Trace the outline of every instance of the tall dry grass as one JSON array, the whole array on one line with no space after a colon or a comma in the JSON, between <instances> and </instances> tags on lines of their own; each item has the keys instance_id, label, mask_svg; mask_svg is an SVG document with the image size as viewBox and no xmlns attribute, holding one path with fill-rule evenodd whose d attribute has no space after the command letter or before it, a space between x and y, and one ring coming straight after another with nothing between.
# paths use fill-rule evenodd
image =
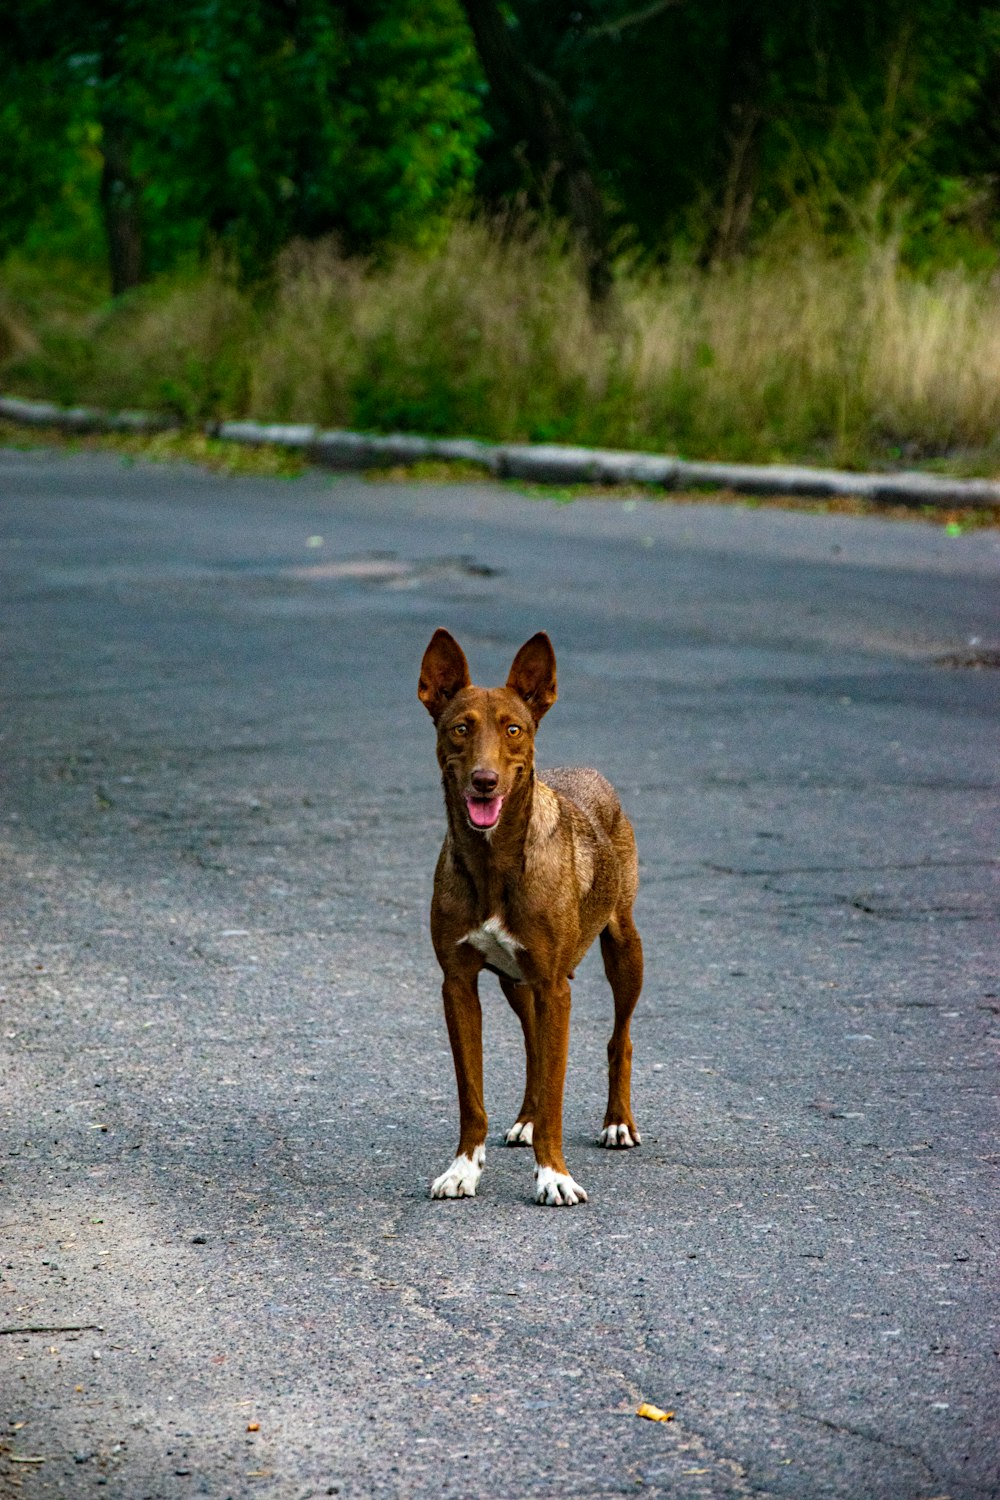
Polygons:
<instances>
[{"instance_id":1,"label":"tall dry grass","mask_svg":"<svg viewBox=\"0 0 1000 1500\"><path fill-rule=\"evenodd\" d=\"M1000 443L1000 285L959 268L918 280L905 271L892 242L836 257L818 243L787 246L727 270L708 272L682 265L655 272L621 271L615 307L596 325L570 254L543 235L499 235L476 223L458 225L434 254L403 253L383 267L346 260L329 244L289 247L267 291L248 292L219 264L153 286L115 306L89 310L69 327L64 306L48 326L42 298L29 309L0 277L0 301L24 336L0 366L7 389L112 405L168 407L190 420L243 416L359 427L592 443L745 459L800 458L860 463L882 458L978 453L987 468Z\"/></svg>"}]
</instances>

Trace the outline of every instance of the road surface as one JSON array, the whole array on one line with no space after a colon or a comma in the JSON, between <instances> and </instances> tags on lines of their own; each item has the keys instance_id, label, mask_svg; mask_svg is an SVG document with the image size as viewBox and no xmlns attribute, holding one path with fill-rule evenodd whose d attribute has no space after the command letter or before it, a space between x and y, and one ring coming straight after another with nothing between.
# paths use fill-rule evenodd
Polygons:
<instances>
[{"instance_id":1,"label":"road surface","mask_svg":"<svg viewBox=\"0 0 1000 1500\"><path fill-rule=\"evenodd\" d=\"M997 1321L998 673L947 664L999 646L1000 534L708 504L539 500L491 483L436 488L309 475L294 481L227 478L100 455L0 452L2 664L0 855L0 1495L211 1497L786 1497L790 1500L985 1500L1000 1493L1000 1328ZM539 732L541 764L594 764L615 782L638 830L647 979L634 1024L638 1152L598 1150L611 1003L596 955L577 974L565 1118L568 1162L591 1202L561 1211L532 1204L530 1154L498 1145L521 1099L520 1028L491 980L483 981L490 1143L477 1199L434 1203L426 1192L458 1138L453 1076L426 916L443 819L430 723L415 694L421 651L438 624L459 637L479 682L500 682L519 643L544 628L558 651L560 699ZM641 1400L675 1413L665 1424L636 1417Z\"/></svg>"}]
</instances>

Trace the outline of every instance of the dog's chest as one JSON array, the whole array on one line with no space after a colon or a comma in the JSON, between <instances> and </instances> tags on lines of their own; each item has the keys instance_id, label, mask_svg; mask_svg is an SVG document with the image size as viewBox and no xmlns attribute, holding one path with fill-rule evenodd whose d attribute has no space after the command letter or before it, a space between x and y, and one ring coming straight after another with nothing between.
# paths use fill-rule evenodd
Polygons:
<instances>
[{"instance_id":1,"label":"dog's chest","mask_svg":"<svg viewBox=\"0 0 1000 1500\"><path fill-rule=\"evenodd\" d=\"M500 918L495 916L487 919L482 925L466 934L460 941L471 945L481 953L488 964L510 978L520 981L524 977L517 956L524 948L504 926Z\"/></svg>"}]
</instances>

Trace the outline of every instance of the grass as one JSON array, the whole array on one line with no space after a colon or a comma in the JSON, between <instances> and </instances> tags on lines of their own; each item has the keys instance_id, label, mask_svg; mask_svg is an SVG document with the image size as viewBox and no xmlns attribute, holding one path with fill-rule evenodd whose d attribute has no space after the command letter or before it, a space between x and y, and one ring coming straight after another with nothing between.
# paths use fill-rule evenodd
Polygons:
<instances>
[{"instance_id":1,"label":"grass","mask_svg":"<svg viewBox=\"0 0 1000 1500\"><path fill-rule=\"evenodd\" d=\"M215 472L292 479L306 472L309 466L303 456L288 449L270 445L249 446L216 440L196 431L178 430L148 435L126 434L69 434L57 428L30 428L0 419L0 445L22 449L55 448L70 452L97 451L118 453L126 464L141 459L154 462L188 461Z\"/></svg>"},{"instance_id":2,"label":"grass","mask_svg":"<svg viewBox=\"0 0 1000 1500\"><path fill-rule=\"evenodd\" d=\"M190 424L235 417L506 440L563 441L741 461L793 460L856 467L917 467L954 473L993 475L1000 469L1000 285L985 274L956 268L919 279L904 270L891 240L837 256L820 243L787 243L728 270L708 272L680 264L655 271L621 267L615 307L595 324L571 258L557 241L540 235L498 237L481 223L460 223L433 253L403 252L381 267L345 259L328 243L288 248L266 289L247 290L219 263L166 279L113 303L74 269L26 265L15 258L0 268L0 385L8 391L62 401L171 411Z\"/></svg>"}]
</instances>

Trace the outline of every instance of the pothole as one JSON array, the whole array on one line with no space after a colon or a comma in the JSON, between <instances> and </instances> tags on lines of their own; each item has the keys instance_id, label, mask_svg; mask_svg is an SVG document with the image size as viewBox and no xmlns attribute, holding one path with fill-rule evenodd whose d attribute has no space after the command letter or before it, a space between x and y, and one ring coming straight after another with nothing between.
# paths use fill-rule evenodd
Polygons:
<instances>
[{"instance_id":1,"label":"pothole","mask_svg":"<svg viewBox=\"0 0 1000 1500\"><path fill-rule=\"evenodd\" d=\"M977 648L943 655L935 658L935 664L947 668L958 668L975 670L1000 669L1000 648Z\"/></svg>"},{"instance_id":2,"label":"pothole","mask_svg":"<svg viewBox=\"0 0 1000 1500\"><path fill-rule=\"evenodd\" d=\"M413 561L376 554L283 567L280 576L303 582L354 581L392 588L416 587L427 581L459 577L489 578L498 576L500 570L478 562L467 556L449 556Z\"/></svg>"},{"instance_id":3,"label":"pothole","mask_svg":"<svg viewBox=\"0 0 1000 1500\"><path fill-rule=\"evenodd\" d=\"M282 570L283 576L306 581L318 581L342 579L359 579L372 582L387 582L412 576L414 570L413 565L405 562L366 558L356 558L347 560L289 567Z\"/></svg>"}]
</instances>

